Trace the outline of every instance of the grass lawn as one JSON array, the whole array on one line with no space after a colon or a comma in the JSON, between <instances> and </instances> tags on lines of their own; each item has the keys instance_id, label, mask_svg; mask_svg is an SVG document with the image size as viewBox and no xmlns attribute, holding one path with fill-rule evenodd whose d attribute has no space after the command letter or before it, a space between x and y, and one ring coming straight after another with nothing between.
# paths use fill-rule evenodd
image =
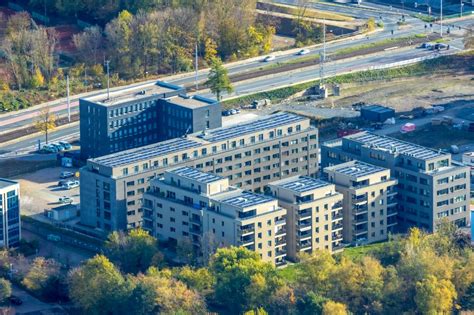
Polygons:
<instances>
[{"instance_id":1,"label":"grass lawn","mask_svg":"<svg viewBox=\"0 0 474 315\"><path fill-rule=\"evenodd\" d=\"M345 248L341 255L353 259L357 259L368 255L375 250L376 250L382 247L387 243L385 242L381 242L379 243L375 243L367 245L355 247L349 247Z\"/></svg>"}]
</instances>

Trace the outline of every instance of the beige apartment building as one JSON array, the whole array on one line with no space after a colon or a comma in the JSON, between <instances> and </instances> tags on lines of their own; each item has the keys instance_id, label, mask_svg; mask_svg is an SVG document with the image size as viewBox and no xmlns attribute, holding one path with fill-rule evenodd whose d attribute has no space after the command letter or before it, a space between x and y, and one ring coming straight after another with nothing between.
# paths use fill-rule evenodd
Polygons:
<instances>
[{"instance_id":1,"label":"beige apartment building","mask_svg":"<svg viewBox=\"0 0 474 315\"><path fill-rule=\"evenodd\" d=\"M310 125L310 119L291 113L281 112L236 125L208 130L142 147L119 152L88 160L86 166L82 168L80 173L81 223L105 233L115 230L125 230L142 225L142 196L149 189L151 180L161 177L169 169L186 166L227 178L232 186L261 193L268 183L288 176L303 175L314 177L318 175L318 129Z\"/></svg>"},{"instance_id":2,"label":"beige apartment building","mask_svg":"<svg viewBox=\"0 0 474 315\"><path fill-rule=\"evenodd\" d=\"M344 241L356 245L371 243L381 241L387 239L389 233L393 232L397 223L397 202L395 197L396 193L394 188L398 181L390 176L390 170L363 162L359 161L351 161L333 166L324 168L324 172L327 177L328 181L336 185L336 190L343 194L343 231Z\"/></svg>"},{"instance_id":3,"label":"beige apartment building","mask_svg":"<svg viewBox=\"0 0 474 315\"><path fill-rule=\"evenodd\" d=\"M151 188L144 196L143 208L144 212L144 221L143 228L159 239L174 242L186 239L190 239L198 253L208 256L218 247L233 246L242 246L260 254L261 258L278 266L285 265L286 249L286 210L279 206L276 199L263 195L243 190L229 185L229 179L188 167L179 167L165 172L163 177L151 181Z\"/></svg>"},{"instance_id":4,"label":"beige apartment building","mask_svg":"<svg viewBox=\"0 0 474 315\"><path fill-rule=\"evenodd\" d=\"M366 132L361 132L337 140L324 143L321 147L321 168L353 160L358 160L389 169L393 177L397 179L397 203L398 230L403 233L411 227L418 227L429 232L435 231L441 220L447 220L460 227L468 226L470 221L469 210L469 203L470 183L469 168L453 160L451 154L421 146L394 138Z\"/></svg>"},{"instance_id":5,"label":"beige apartment building","mask_svg":"<svg viewBox=\"0 0 474 315\"><path fill-rule=\"evenodd\" d=\"M343 238L342 232L343 226L342 194L336 191L335 185L321 180L305 176L295 176L273 182L269 186L273 197L278 199L279 205L287 210L287 254L289 259L296 261L300 252L304 252L309 254L319 250L327 250L334 253L342 250L343 246L342 242Z\"/></svg>"}]
</instances>

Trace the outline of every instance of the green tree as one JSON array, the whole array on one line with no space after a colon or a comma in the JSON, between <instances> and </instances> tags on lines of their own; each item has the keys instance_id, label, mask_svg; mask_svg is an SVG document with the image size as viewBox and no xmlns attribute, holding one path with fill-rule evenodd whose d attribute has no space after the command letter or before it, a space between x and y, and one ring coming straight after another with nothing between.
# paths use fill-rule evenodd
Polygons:
<instances>
[{"instance_id":1,"label":"green tree","mask_svg":"<svg viewBox=\"0 0 474 315\"><path fill-rule=\"evenodd\" d=\"M228 94L232 92L233 88L229 78L227 69L222 65L222 61L218 58L213 58L211 64L211 68L208 77L208 79L205 84L209 87L212 93L215 94L218 101L222 99L221 93L224 91L228 93Z\"/></svg>"},{"instance_id":2,"label":"green tree","mask_svg":"<svg viewBox=\"0 0 474 315\"><path fill-rule=\"evenodd\" d=\"M324 304L329 301L328 299L312 291L308 291L304 296L302 296L298 302L298 309L300 314L305 315L320 315L322 312Z\"/></svg>"},{"instance_id":3,"label":"green tree","mask_svg":"<svg viewBox=\"0 0 474 315\"><path fill-rule=\"evenodd\" d=\"M239 313L251 309L255 309L262 306L275 291L280 284L281 284L274 267L270 264L262 261L257 253L253 252L241 247L231 247L218 249L212 260L210 267L211 273L216 277L215 294L218 303L227 308L231 312Z\"/></svg>"},{"instance_id":4,"label":"green tree","mask_svg":"<svg viewBox=\"0 0 474 315\"><path fill-rule=\"evenodd\" d=\"M131 291L127 303L132 314L205 314L206 310L205 303L199 294L195 291L188 289L185 284L170 277L165 277L159 274L149 274L145 275L141 274L137 276L131 276L129 280Z\"/></svg>"},{"instance_id":5,"label":"green tree","mask_svg":"<svg viewBox=\"0 0 474 315\"><path fill-rule=\"evenodd\" d=\"M348 313L347 308L344 304L332 301L329 301L324 304L322 312L322 315L347 315Z\"/></svg>"},{"instance_id":6,"label":"green tree","mask_svg":"<svg viewBox=\"0 0 474 315\"><path fill-rule=\"evenodd\" d=\"M105 245L105 253L108 258L118 266L125 273L136 273L146 271L152 264L154 257L159 254L156 239L143 230L139 228L129 231L128 235L122 232L114 232L110 234Z\"/></svg>"},{"instance_id":7,"label":"green tree","mask_svg":"<svg viewBox=\"0 0 474 315\"><path fill-rule=\"evenodd\" d=\"M175 277L184 283L189 287L198 291L202 293L211 290L214 284L215 280L213 276L207 268L202 268L194 269L188 266L186 266L177 270Z\"/></svg>"},{"instance_id":8,"label":"green tree","mask_svg":"<svg viewBox=\"0 0 474 315\"><path fill-rule=\"evenodd\" d=\"M300 255L301 265L300 263L301 272L298 280L303 287L308 291L319 292L324 295L328 293L330 289L332 276L336 263L332 255L327 251L318 251L311 256L304 254Z\"/></svg>"},{"instance_id":9,"label":"green tree","mask_svg":"<svg viewBox=\"0 0 474 315\"><path fill-rule=\"evenodd\" d=\"M62 275L60 271L60 266L54 259L46 259L43 257L36 257L33 261L28 272L22 280L22 284L29 290L41 296L50 300L55 300L64 296L65 296L64 292L61 292L65 282L62 281Z\"/></svg>"},{"instance_id":10,"label":"green tree","mask_svg":"<svg viewBox=\"0 0 474 315\"><path fill-rule=\"evenodd\" d=\"M0 278L0 303L2 303L6 301L11 295L12 293L11 282L3 278Z\"/></svg>"},{"instance_id":11,"label":"green tree","mask_svg":"<svg viewBox=\"0 0 474 315\"><path fill-rule=\"evenodd\" d=\"M34 88L38 88L43 86L44 84L44 78L42 74L40 69L37 67L36 66L33 75L31 79L31 86Z\"/></svg>"},{"instance_id":12,"label":"green tree","mask_svg":"<svg viewBox=\"0 0 474 315\"><path fill-rule=\"evenodd\" d=\"M372 17L371 17L367 20L366 27L368 32L374 31L376 28L376 23L374 18Z\"/></svg>"},{"instance_id":13,"label":"green tree","mask_svg":"<svg viewBox=\"0 0 474 315\"><path fill-rule=\"evenodd\" d=\"M454 286L450 280L439 280L434 276L429 276L416 284L416 291L415 300L418 311L424 314L446 314L451 313L454 301L457 297L457 295Z\"/></svg>"},{"instance_id":14,"label":"green tree","mask_svg":"<svg viewBox=\"0 0 474 315\"><path fill-rule=\"evenodd\" d=\"M72 271L69 277L69 294L71 299L88 314L100 314L115 313L120 310L125 297L127 296L127 292L125 284L125 280L117 268L103 255L97 255L90 259L82 266Z\"/></svg>"},{"instance_id":15,"label":"green tree","mask_svg":"<svg viewBox=\"0 0 474 315\"><path fill-rule=\"evenodd\" d=\"M48 138L49 132L55 129L56 127L56 117L50 111L49 107L45 107L40 110L40 111L37 119L35 123L35 128L42 133L45 134L45 139L46 145L48 142Z\"/></svg>"}]
</instances>

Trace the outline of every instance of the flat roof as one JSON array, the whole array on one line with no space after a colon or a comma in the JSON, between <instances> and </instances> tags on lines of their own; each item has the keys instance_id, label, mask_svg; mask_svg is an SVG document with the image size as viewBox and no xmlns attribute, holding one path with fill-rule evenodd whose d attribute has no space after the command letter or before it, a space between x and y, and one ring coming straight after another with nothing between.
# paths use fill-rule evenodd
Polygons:
<instances>
[{"instance_id":1,"label":"flat roof","mask_svg":"<svg viewBox=\"0 0 474 315\"><path fill-rule=\"evenodd\" d=\"M190 96L182 95L177 95L179 96L175 96L165 99L170 103L189 108L195 108L199 107L206 106L217 103L217 101L212 99L207 98L197 95Z\"/></svg>"},{"instance_id":2,"label":"flat roof","mask_svg":"<svg viewBox=\"0 0 474 315\"><path fill-rule=\"evenodd\" d=\"M223 179L223 177L209 173L203 172L194 168L188 167L181 167L179 168L173 169L167 172L192 180L200 182L205 184L217 181Z\"/></svg>"},{"instance_id":3,"label":"flat roof","mask_svg":"<svg viewBox=\"0 0 474 315\"><path fill-rule=\"evenodd\" d=\"M276 186L296 192L300 193L328 186L332 186L334 184L319 179L313 178L306 176L297 176L281 180L277 182L272 183L271 185Z\"/></svg>"},{"instance_id":4,"label":"flat roof","mask_svg":"<svg viewBox=\"0 0 474 315\"><path fill-rule=\"evenodd\" d=\"M1 189L14 185L18 184L18 182L3 178L0 178L0 189Z\"/></svg>"},{"instance_id":5,"label":"flat roof","mask_svg":"<svg viewBox=\"0 0 474 315\"><path fill-rule=\"evenodd\" d=\"M362 109L364 110L368 110L380 113L391 112L395 111L394 110L394 109L388 107L380 106L382 105L377 105L373 104L375 105L371 105L363 106Z\"/></svg>"},{"instance_id":6,"label":"flat roof","mask_svg":"<svg viewBox=\"0 0 474 315\"><path fill-rule=\"evenodd\" d=\"M198 137L211 142L224 140L259 131L276 128L280 126L307 120L308 118L298 115L286 112L282 112L267 116L245 123L229 127L223 127L209 130L204 134L197 135Z\"/></svg>"},{"instance_id":7,"label":"flat roof","mask_svg":"<svg viewBox=\"0 0 474 315\"><path fill-rule=\"evenodd\" d=\"M243 208L250 207L260 204L270 202L276 199L267 196L246 191L242 191L238 190L237 194L233 194L231 197L220 199L217 197L216 199L223 203L231 206Z\"/></svg>"},{"instance_id":8,"label":"flat roof","mask_svg":"<svg viewBox=\"0 0 474 315\"><path fill-rule=\"evenodd\" d=\"M345 175L352 177L361 177L377 173L388 169L381 167L360 161L359 160L352 161L336 165L328 168L333 170L337 173Z\"/></svg>"},{"instance_id":9,"label":"flat roof","mask_svg":"<svg viewBox=\"0 0 474 315\"><path fill-rule=\"evenodd\" d=\"M445 154L435 150L411 143L407 142L391 137L383 136L368 132L362 132L354 134L343 138L356 141L367 147L373 147L373 148L391 151L391 153L395 153L402 154L424 160L430 159L442 156L447 154Z\"/></svg>"},{"instance_id":10,"label":"flat roof","mask_svg":"<svg viewBox=\"0 0 474 315\"><path fill-rule=\"evenodd\" d=\"M108 167L115 167L153 158L178 151L200 146L203 144L188 138L176 138L173 139L146 146L136 148L124 151L114 153L100 157L90 159L90 161Z\"/></svg>"},{"instance_id":11,"label":"flat roof","mask_svg":"<svg viewBox=\"0 0 474 315\"><path fill-rule=\"evenodd\" d=\"M183 87L162 81L158 81L145 85L137 86L139 87L126 88L116 91L110 92L110 99L107 99L107 93L103 93L99 95L95 95L84 99L94 103L103 105L108 106L116 105L148 97L155 95L161 95L161 94L179 91L184 91Z\"/></svg>"}]
</instances>

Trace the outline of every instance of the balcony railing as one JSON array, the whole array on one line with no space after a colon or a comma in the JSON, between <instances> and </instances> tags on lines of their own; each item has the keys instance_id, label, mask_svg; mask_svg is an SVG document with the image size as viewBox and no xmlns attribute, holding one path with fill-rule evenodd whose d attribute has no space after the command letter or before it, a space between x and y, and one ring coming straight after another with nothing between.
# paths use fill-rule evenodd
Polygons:
<instances>
[{"instance_id":1,"label":"balcony railing","mask_svg":"<svg viewBox=\"0 0 474 315\"><path fill-rule=\"evenodd\" d=\"M340 202L335 203L332 208L333 209L337 209L342 208L343 204L342 201L338 201Z\"/></svg>"},{"instance_id":2,"label":"balcony railing","mask_svg":"<svg viewBox=\"0 0 474 315\"><path fill-rule=\"evenodd\" d=\"M302 229L307 228L312 226L312 225L311 221L299 221L297 225L298 229Z\"/></svg>"},{"instance_id":3,"label":"balcony railing","mask_svg":"<svg viewBox=\"0 0 474 315\"><path fill-rule=\"evenodd\" d=\"M312 214L311 211L301 211L297 213L297 216L299 220L305 219L306 218L311 217Z\"/></svg>"},{"instance_id":4,"label":"balcony railing","mask_svg":"<svg viewBox=\"0 0 474 315\"><path fill-rule=\"evenodd\" d=\"M238 230L238 234L241 236L249 234L254 233L255 229L255 227L250 227L248 228L240 229Z\"/></svg>"},{"instance_id":5,"label":"balcony railing","mask_svg":"<svg viewBox=\"0 0 474 315\"><path fill-rule=\"evenodd\" d=\"M343 224L341 223L337 223L339 224L332 224L332 230L335 230L343 228Z\"/></svg>"},{"instance_id":6,"label":"balcony railing","mask_svg":"<svg viewBox=\"0 0 474 315\"><path fill-rule=\"evenodd\" d=\"M285 245L287 244L286 239L287 238L277 238L275 242L275 246L280 246Z\"/></svg>"},{"instance_id":7,"label":"balcony railing","mask_svg":"<svg viewBox=\"0 0 474 315\"><path fill-rule=\"evenodd\" d=\"M280 219L279 219L275 221L275 225L281 225L286 224L286 219L284 218Z\"/></svg>"},{"instance_id":8,"label":"balcony railing","mask_svg":"<svg viewBox=\"0 0 474 315\"><path fill-rule=\"evenodd\" d=\"M352 210L353 214L358 215L358 214L362 214L368 212L368 207L366 206L354 206Z\"/></svg>"},{"instance_id":9,"label":"balcony railing","mask_svg":"<svg viewBox=\"0 0 474 315\"><path fill-rule=\"evenodd\" d=\"M343 218L343 214L344 213L340 212L335 214L333 212L332 217L332 219L333 221L342 219Z\"/></svg>"},{"instance_id":10,"label":"balcony railing","mask_svg":"<svg viewBox=\"0 0 474 315\"><path fill-rule=\"evenodd\" d=\"M306 248L310 248L312 245L312 244L311 240L305 240L307 241L303 241L298 244L297 245L298 249L301 250Z\"/></svg>"},{"instance_id":11,"label":"balcony railing","mask_svg":"<svg viewBox=\"0 0 474 315\"><path fill-rule=\"evenodd\" d=\"M276 233L275 235L278 236L285 235L286 233L286 228L282 228L284 229L279 229Z\"/></svg>"}]
</instances>

